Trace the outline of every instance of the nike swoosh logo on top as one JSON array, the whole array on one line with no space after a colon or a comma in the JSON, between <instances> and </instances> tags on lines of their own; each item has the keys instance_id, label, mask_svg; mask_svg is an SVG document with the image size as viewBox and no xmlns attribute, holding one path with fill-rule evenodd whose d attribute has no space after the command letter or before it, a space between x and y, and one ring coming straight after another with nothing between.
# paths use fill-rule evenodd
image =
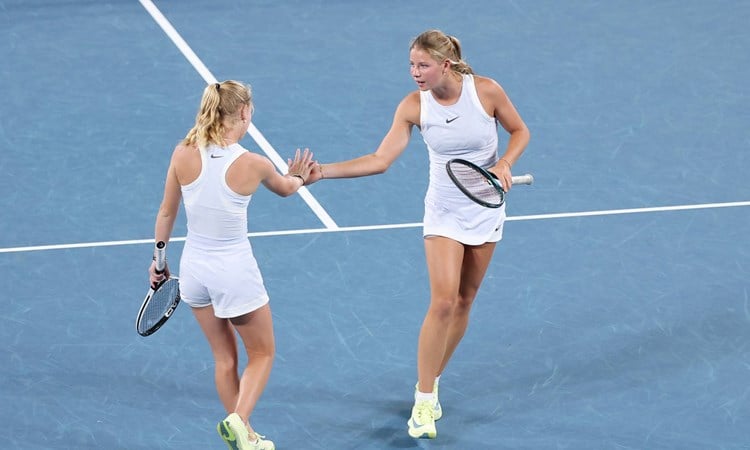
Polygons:
<instances>
[{"instance_id":1,"label":"nike swoosh logo on top","mask_svg":"<svg viewBox=\"0 0 750 450\"><path fill-rule=\"evenodd\" d=\"M221 158L225 155L217 155L211 154L210 157L213 158Z\"/></svg>"},{"instance_id":2,"label":"nike swoosh logo on top","mask_svg":"<svg viewBox=\"0 0 750 450\"><path fill-rule=\"evenodd\" d=\"M461 116L457 116L455 117L454 117L450 119L446 119L446 122L447 124L452 122L459 118Z\"/></svg>"}]
</instances>

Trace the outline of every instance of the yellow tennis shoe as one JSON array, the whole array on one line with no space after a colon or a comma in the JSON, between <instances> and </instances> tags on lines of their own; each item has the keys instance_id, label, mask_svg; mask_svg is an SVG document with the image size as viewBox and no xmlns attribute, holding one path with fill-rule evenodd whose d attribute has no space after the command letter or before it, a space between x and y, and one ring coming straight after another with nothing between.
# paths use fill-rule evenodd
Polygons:
<instances>
[{"instance_id":1,"label":"yellow tennis shoe","mask_svg":"<svg viewBox=\"0 0 750 450\"><path fill-rule=\"evenodd\" d=\"M428 400L424 401L416 402L412 410L412 415L408 422L408 433L413 438L425 438L434 439L437 435L434 416L434 403Z\"/></svg>"},{"instance_id":2,"label":"yellow tennis shoe","mask_svg":"<svg viewBox=\"0 0 750 450\"><path fill-rule=\"evenodd\" d=\"M217 426L217 431L230 450L275 450L275 446L273 442L269 440L265 440L265 436L256 433L256 438L254 442L250 440L248 430L240 416L236 413L232 413L223 420Z\"/></svg>"},{"instance_id":3,"label":"yellow tennis shoe","mask_svg":"<svg viewBox=\"0 0 750 450\"><path fill-rule=\"evenodd\" d=\"M435 400L434 399L433 410L434 410L433 415L435 421L439 420L442 416L442 408L439 399L438 395L439 389L439 385L437 381L434 384L433 392ZM415 386L415 395L418 390L418 382Z\"/></svg>"}]
</instances>

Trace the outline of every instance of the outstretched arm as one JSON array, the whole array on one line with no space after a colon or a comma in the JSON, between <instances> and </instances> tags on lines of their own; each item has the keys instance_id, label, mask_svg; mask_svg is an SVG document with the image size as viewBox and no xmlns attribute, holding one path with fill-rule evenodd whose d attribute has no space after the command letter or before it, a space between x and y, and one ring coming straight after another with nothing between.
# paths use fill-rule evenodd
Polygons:
<instances>
[{"instance_id":1,"label":"outstretched arm","mask_svg":"<svg viewBox=\"0 0 750 450\"><path fill-rule=\"evenodd\" d=\"M391 127L379 145L375 152L348 160L333 163L317 164L313 170L307 185L323 178L352 178L384 173L407 147L411 136L412 126L418 123L419 115L419 92L414 92L403 99L396 109Z\"/></svg>"},{"instance_id":2,"label":"outstretched arm","mask_svg":"<svg viewBox=\"0 0 750 450\"><path fill-rule=\"evenodd\" d=\"M262 176L262 182L265 187L280 196L286 197L295 193L304 185L310 176L310 172L315 164L312 159L313 155L307 148L302 152L297 148L294 159L288 159L288 172L285 176L278 173L269 159L263 157L261 166Z\"/></svg>"}]
</instances>

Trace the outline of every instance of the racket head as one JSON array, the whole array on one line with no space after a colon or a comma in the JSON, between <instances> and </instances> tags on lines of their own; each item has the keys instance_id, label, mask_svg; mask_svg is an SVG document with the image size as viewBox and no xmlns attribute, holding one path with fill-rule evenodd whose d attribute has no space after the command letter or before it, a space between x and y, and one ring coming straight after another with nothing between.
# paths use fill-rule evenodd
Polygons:
<instances>
[{"instance_id":1,"label":"racket head","mask_svg":"<svg viewBox=\"0 0 750 450\"><path fill-rule=\"evenodd\" d=\"M475 202L485 207L492 208L499 208L504 204L505 198L505 194L500 184L495 177L490 172L467 160L457 158L449 160L446 164L446 169L449 176L456 186L469 198Z\"/></svg>"},{"instance_id":2,"label":"racket head","mask_svg":"<svg viewBox=\"0 0 750 450\"><path fill-rule=\"evenodd\" d=\"M139 310L135 323L137 332L142 336L148 336L156 332L171 316L181 300L179 286L179 280L175 276L164 281L154 289L149 290Z\"/></svg>"}]
</instances>

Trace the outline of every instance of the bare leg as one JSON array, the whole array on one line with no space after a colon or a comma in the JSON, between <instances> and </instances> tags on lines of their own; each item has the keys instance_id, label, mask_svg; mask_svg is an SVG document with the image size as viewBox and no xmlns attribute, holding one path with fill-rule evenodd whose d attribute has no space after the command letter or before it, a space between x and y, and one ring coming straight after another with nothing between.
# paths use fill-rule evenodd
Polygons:
<instances>
[{"instance_id":1,"label":"bare leg","mask_svg":"<svg viewBox=\"0 0 750 450\"><path fill-rule=\"evenodd\" d=\"M214 316L213 307L193 308L194 314L209 342L216 363L215 374L216 387L221 401L228 413L236 412L247 424L252 440L255 432L249 424L251 414L267 383L270 374L275 352L275 344L270 306L267 304L257 310L239 317L230 319L222 319ZM240 379L238 372L237 340L234 333L235 329L239 333L248 357L248 363Z\"/></svg>"},{"instance_id":2,"label":"bare leg","mask_svg":"<svg viewBox=\"0 0 750 450\"><path fill-rule=\"evenodd\" d=\"M466 246L464 254L458 300L455 305L448 330L446 346L441 365L437 375L442 373L464 335L468 326L470 311L482 281L485 275L497 243L488 243L478 246Z\"/></svg>"},{"instance_id":3,"label":"bare leg","mask_svg":"<svg viewBox=\"0 0 750 450\"><path fill-rule=\"evenodd\" d=\"M225 409L229 413L233 412L238 398L240 384L238 374L238 363L237 346L233 328L228 319L216 318L212 305L200 308L192 308L193 313L206 336L214 357L215 365L215 382L218 395Z\"/></svg>"},{"instance_id":4,"label":"bare leg","mask_svg":"<svg viewBox=\"0 0 750 450\"><path fill-rule=\"evenodd\" d=\"M434 381L440 370L447 348L448 329L451 322L453 311L458 300L462 261L464 257L464 248L463 244L444 237L431 237L425 239L425 250L430 281L431 298L429 307L423 322L419 337L417 362L419 391L426 393L433 392Z\"/></svg>"},{"instance_id":5,"label":"bare leg","mask_svg":"<svg viewBox=\"0 0 750 450\"><path fill-rule=\"evenodd\" d=\"M248 357L248 363L242 374L239 385L239 393L234 409L247 423L251 436L251 440L254 439L254 431L250 423L250 418L256 404L264 390L270 375L275 353L275 343L271 310L267 304L257 310L231 320L241 338Z\"/></svg>"}]
</instances>

